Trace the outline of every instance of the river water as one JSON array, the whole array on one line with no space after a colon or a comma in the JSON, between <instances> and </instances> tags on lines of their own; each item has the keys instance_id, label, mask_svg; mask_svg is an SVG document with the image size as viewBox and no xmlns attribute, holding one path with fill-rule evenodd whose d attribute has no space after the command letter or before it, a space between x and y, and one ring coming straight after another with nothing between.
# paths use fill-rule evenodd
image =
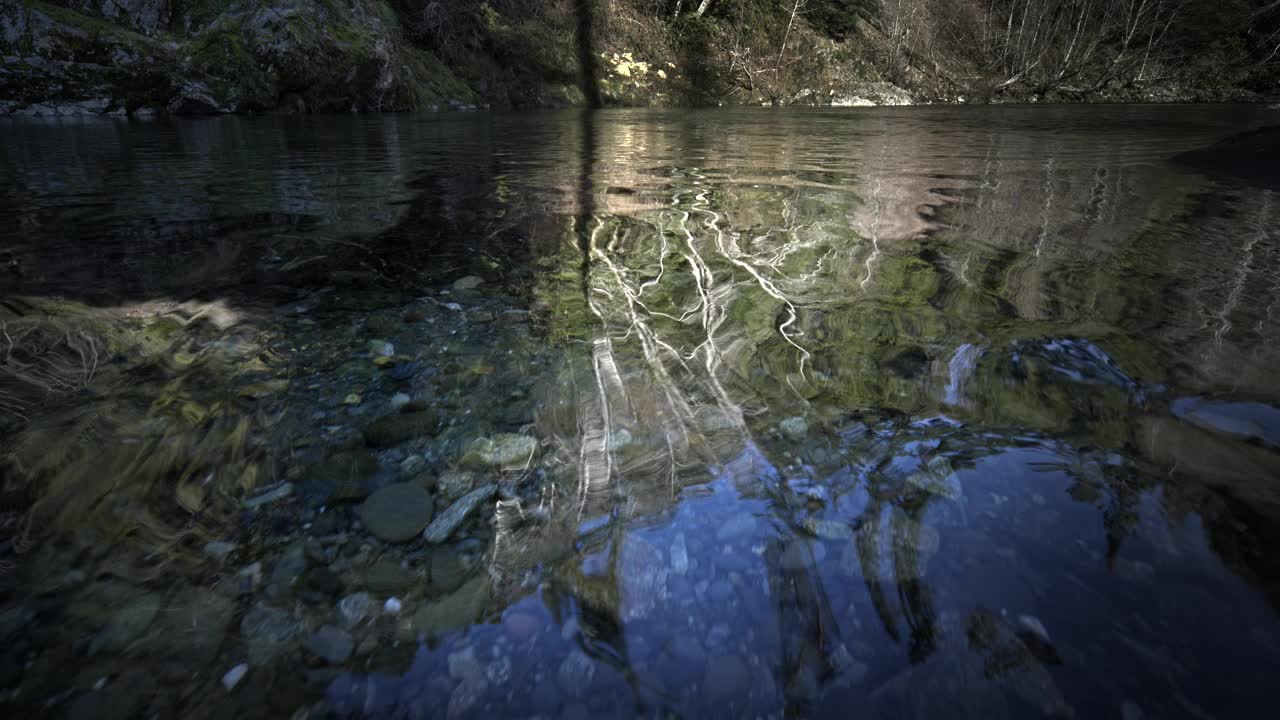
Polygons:
<instances>
[{"instance_id":1,"label":"river water","mask_svg":"<svg viewBox=\"0 0 1280 720\"><path fill-rule=\"evenodd\" d=\"M5 121L0 126L0 434L4 479L0 508L0 687L12 712L63 717L784 717L1271 717L1280 650L1280 198L1275 191L1202 175L1170 162L1174 155L1280 118L1267 108L1088 106L224 118L181 121Z\"/></svg>"}]
</instances>

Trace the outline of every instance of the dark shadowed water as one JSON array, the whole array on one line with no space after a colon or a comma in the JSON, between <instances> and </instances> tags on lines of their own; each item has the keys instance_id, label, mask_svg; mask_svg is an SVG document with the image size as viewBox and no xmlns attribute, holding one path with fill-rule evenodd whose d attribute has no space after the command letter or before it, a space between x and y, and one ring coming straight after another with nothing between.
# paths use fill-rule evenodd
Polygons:
<instances>
[{"instance_id":1,"label":"dark shadowed water","mask_svg":"<svg viewBox=\"0 0 1280 720\"><path fill-rule=\"evenodd\" d=\"M763 110L214 119L166 122L0 122L0 638L5 712L78 718L467 717L1272 718L1280 631L1280 193L1178 167L1172 156L1280 118L1265 107L1080 107Z\"/></svg>"}]
</instances>

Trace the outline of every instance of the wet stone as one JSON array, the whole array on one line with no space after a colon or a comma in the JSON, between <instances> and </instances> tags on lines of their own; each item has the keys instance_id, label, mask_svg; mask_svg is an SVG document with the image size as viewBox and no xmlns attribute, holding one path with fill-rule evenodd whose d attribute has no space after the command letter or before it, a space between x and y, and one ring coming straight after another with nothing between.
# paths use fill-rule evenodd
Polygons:
<instances>
[{"instance_id":1,"label":"wet stone","mask_svg":"<svg viewBox=\"0 0 1280 720\"><path fill-rule=\"evenodd\" d=\"M285 482L243 501L243 507L247 509L254 509L283 499L291 495L294 489L292 483Z\"/></svg>"},{"instance_id":2,"label":"wet stone","mask_svg":"<svg viewBox=\"0 0 1280 720\"><path fill-rule=\"evenodd\" d=\"M313 569L305 575L302 585L307 592L316 594L325 597L337 596L343 591L344 587L343 581L336 574L326 567L318 567Z\"/></svg>"},{"instance_id":3,"label":"wet stone","mask_svg":"<svg viewBox=\"0 0 1280 720\"><path fill-rule=\"evenodd\" d=\"M750 687L750 671L745 661L737 655L721 655L709 657L704 671L702 693L703 699L709 706L722 707L724 703L735 699L740 700L746 696Z\"/></svg>"},{"instance_id":4,"label":"wet stone","mask_svg":"<svg viewBox=\"0 0 1280 720\"><path fill-rule=\"evenodd\" d=\"M233 690L240 682L248 672L248 665L243 663L233 667L223 675L221 681L224 687L228 691Z\"/></svg>"},{"instance_id":5,"label":"wet stone","mask_svg":"<svg viewBox=\"0 0 1280 720\"><path fill-rule=\"evenodd\" d=\"M497 491L497 485L489 484L471 491L458 500L442 513L429 525L424 533L424 539L431 543L440 543L446 541L462 524L470 513L474 511L481 503L491 497Z\"/></svg>"},{"instance_id":6,"label":"wet stone","mask_svg":"<svg viewBox=\"0 0 1280 720\"><path fill-rule=\"evenodd\" d=\"M760 559L745 547L732 545L724 545L718 554L713 557L714 566L723 571L745 571L757 566Z\"/></svg>"},{"instance_id":7,"label":"wet stone","mask_svg":"<svg viewBox=\"0 0 1280 720\"><path fill-rule=\"evenodd\" d=\"M241 623L241 632L248 645L249 664L253 666L267 665L290 649L292 641L302 630L301 626L287 611L258 604L246 614Z\"/></svg>"},{"instance_id":8,"label":"wet stone","mask_svg":"<svg viewBox=\"0 0 1280 720\"><path fill-rule=\"evenodd\" d=\"M1270 446L1280 447L1280 409L1259 402L1209 402L1196 398L1183 398L1174 402L1172 408L1175 415L1203 429L1242 439L1257 439Z\"/></svg>"},{"instance_id":9,"label":"wet stone","mask_svg":"<svg viewBox=\"0 0 1280 720\"><path fill-rule=\"evenodd\" d=\"M448 670L450 677L460 681L479 677L484 674L484 670L476 656L474 647L470 646L451 653L447 657Z\"/></svg>"},{"instance_id":10,"label":"wet stone","mask_svg":"<svg viewBox=\"0 0 1280 720\"><path fill-rule=\"evenodd\" d=\"M353 641L351 635L345 630L332 626L323 626L306 640L306 646L309 651L330 663L335 665L343 663L350 657L353 650Z\"/></svg>"},{"instance_id":11,"label":"wet stone","mask_svg":"<svg viewBox=\"0 0 1280 720\"><path fill-rule=\"evenodd\" d=\"M733 634L729 626L724 623L718 623L709 630L705 643L707 647L718 647L729 641Z\"/></svg>"},{"instance_id":12,"label":"wet stone","mask_svg":"<svg viewBox=\"0 0 1280 720\"><path fill-rule=\"evenodd\" d=\"M465 471L450 470L445 472L439 477L437 485L439 491L450 501L454 501L473 489L478 479L477 474Z\"/></svg>"},{"instance_id":13,"label":"wet stone","mask_svg":"<svg viewBox=\"0 0 1280 720\"><path fill-rule=\"evenodd\" d=\"M735 539L749 535L755 530L756 520L750 512L742 512L732 516L719 527L716 533L717 540L722 542Z\"/></svg>"},{"instance_id":14,"label":"wet stone","mask_svg":"<svg viewBox=\"0 0 1280 720\"><path fill-rule=\"evenodd\" d=\"M571 697L581 697L588 691L595 674L595 666L591 658L581 651L575 648L561 663L557 672L557 684L564 693Z\"/></svg>"},{"instance_id":15,"label":"wet stone","mask_svg":"<svg viewBox=\"0 0 1280 720\"><path fill-rule=\"evenodd\" d=\"M514 470L525 466L536 454L539 442L531 436L505 433L488 438L482 438L475 441L468 449L462 460L463 466L474 469L499 469Z\"/></svg>"},{"instance_id":16,"label":"wet stone","mask_svg":"<svg viewBox=\"0 0 1280 720\"><path fill-rule=\"evenodd\" d=\"M905 479L905 483L929 494L953 500L958 500L962 498L963 494L959 478L952 470L950 462L945 458L939 457L932 460L927 464L923 471L908 475Z\"/></svg>"},{"instance_id":17,"label":"wet stone","mask_svg":"<svg viewBox=\"0 0 1280 720\"><path fill-rule=\"evenodd\" d=\"M389 542L403 542L413 539L425 528L432 518L434 510L431 495L419 485L414 483L397 483L383 488L371 495L360 507L360 517L365 526L380 539Z\"/></svg>"},{"instance_id":18,"label":"wet stone","mask_svg":"<svg viewBox=\"0 0 1280 720\"><path fill-rule=\"evenodd\" d=\"M159 616L153 643L166 665L187 667L196 672L209 665L215 658L231 625L235 608L231 600L220 595L208 592L201 588L188 588L178 593Z\"/></svg>"},{"instance_id":19,"label":"wet stone","mask_svg":"<svg viewBox=\"0 0 1280 720\"><path fill-rule=\"evenodd\" d=\"M308 562L302 545L294 545L287 550L276 563L273 569L266 592L269 596L279 597L288 593L306 570Z\"/></svg>"},{"instance_id":20,"label":"wet stone","mask_svg":"<svg viewBox=\"0 0 1280 720\"><path fill-rule=\"evenodd\" d=\"M799 440L804 438L808 433L808 424L804 417L794 416L783 420L779 425L779 430L787 437L793 440Z\"/></svg>"},{"instance_id":21,"label":"wet stone","mask_svg":"<svg viewBox=\"0 0 1280 720\"><path fill-rule=\"evenodd\" d=\"M438 592L452 592L461 586L466 576L466 569L457 548L451 546L435 548L431 553L431 587Z\"/></svg>"},{"instance_id":22,"label":"wet stone","mask_svg":"<svg viewBox=\"0 0 1280 720\"><path fill-rule=\"evenodd\" d=\"M148 673L138 670L128 670L101 689L85 693L72 702L66 716L70 720L127 720L141 715L154 696L157 689L155 680Z\"/></svg>"},{"instance_id":23,"label":"wet stone","mask_svg":"<svg viewBox=\"0 0 1280 720\"><path fill-rule=\"evenodd\" d=\"M452 285L453 289L463 291L476 289L484 283L483 279L475 275L467 275L455 281Z\"/></svg>"},{"instance_id":24,"label":"wet stone","mask_svg":"<svg viewBox=\"0 0 1280 720\"><path fill-rule=\"evenodd\" d=\"M161 607L161 598L155 594L146 594L135 599L112 614L105 627L94 637L89 647L89 654L93 655L102 652L114 653L123 651L146 631L155 619Z\"/></svg>"},{"instance_id":25,"label":"wet stone","mask_svg":"<svg viewBox=\"0 0 1280 720\"><path fill-rule=\"evenodd\" d=\"M487 585L484 577L476 577L451 594L437 601L423 606L412 617L412 626L415 631L434 636L448 631L467 627L478 620L487 596Z\"/></svg>"},{"instance_id":26,"label":"wet stone","mask_svg":"<svg viewBox=\"0 0 1280 720\"><path fill-rule=\"evenodd\" d=\"M413 574L391 558L381 558L367 569L365 575L365 585L372 591L376 593L396 593L408 587L413 581Z\"/></svg>"},{"instance_id":27,"label":"wet stone","mask_svg":"<svg viewBox=\"0 0 1280 720\"><path fill-rule=\"evenodd\" d=\"M206 544L203 549L205 555L219 562L223 562L235 551L236 547L234 543L223 541L213 541Z\"/></svg>"},{"instance_id":28,"label":"wet stone","mask_svg":"<svg viewBox=\"0 0 1280 720\"><path fill-rule=\"evenodd\" d=\"M735 592L732 584L722 578L710 584L706 591L707 597L714 601L725 601L735 597Z\"/></svg>"},{"instance_id":29,"label":"wet stone","mask_svg":"<svg viewBox=\"0 0 1280 720\"><path fill-rule=\"evenodd\" d=\"M432 411L419 411L388 415L378 419L365 430L365 439L370 446L378 448L389 447L412 440L432 436L437 432L439 425L438 419Z\"/></svg>"},{"instance_id":30,"label":"wet stone","mask_svg":"<svg viewBox=\"0 0 1280 720\"><path fill-rule=\"evenodd\" d=\"M341 599L337 605L337 614L340 624L347 629L354 628L367 617L372 606L372 597L367 593L361 592L349 595Z\"/></svg>"},{"instance_id":31,"label":"wet stone","mask_svg":"<svg viewBox=\"0 0 1280 720\"><path fill-rule=\"evenodd\" d=\"M400 463L399 468L402 475L408 476L412 476L426 467L426 460L420 455L415 454L407 457Z\"/></svg>"},{"instance_id":32,"label":"wet stone","mask_svg":"<svg viewBox=\"0 0 1280 720\"><path fill-rule=\"evenodd\" d=\"M316 480L333 483L360 481L374 474L378 468L378 461L375 455L366 449L342 450L334 454L314 467L311 472L311 477Z\"/></svg>"},{"instance_id":33,"label":"wet stone","mask_svg":"<svg viewBox=\"0 0 1280 720\"><path fill-rule=\"evenodd\" d=\"M515 611L507 614L503 619L503 625L510 637L515 640L524 640L537 634L545 625L544 621L531 612Z\"/></svg>"}]
</instances>

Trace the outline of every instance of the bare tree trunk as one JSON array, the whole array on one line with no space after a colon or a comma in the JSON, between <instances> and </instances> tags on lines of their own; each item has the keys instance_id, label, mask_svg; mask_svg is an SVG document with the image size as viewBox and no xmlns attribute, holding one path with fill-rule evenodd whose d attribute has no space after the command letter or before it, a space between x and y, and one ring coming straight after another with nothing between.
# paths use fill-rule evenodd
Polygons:
<instances>
[{"instance_id":1,"label":"bare tree trunk","mask_svg":"<svg viewBox=\"0 0 1280 720\"><path fill-rule=\"evenodd\" d=\"M807 0L795 0L790 16L781 44L777 61L774 70L775 85L778 81L778 74L782 66L787 43L797 15L801 7L806 4ZM781 92L781 87L780 85L777 92ZM710 1L704 0L704 4Z\"/></svg>"}]
</instances>

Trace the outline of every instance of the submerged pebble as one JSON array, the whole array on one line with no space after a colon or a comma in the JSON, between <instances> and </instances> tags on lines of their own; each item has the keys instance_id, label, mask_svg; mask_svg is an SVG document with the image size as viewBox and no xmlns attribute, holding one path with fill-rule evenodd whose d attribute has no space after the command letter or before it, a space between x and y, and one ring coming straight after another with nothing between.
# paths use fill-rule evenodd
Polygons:
<instances>
[{"instance_id":1,"label":"submerged pebble","mask_svg":"<svg viewBox=\"0 0 1280 720\"><path fill-rule=\"evenodd\" d=\"M370 595L364 592L349 595L341 599L337 606L338 615L343 626L348 629L353 628L366 618L369 612L372 602Z\"/></svg>"},{"instance_id":2,"label":"submerged pebble","mask_svg":"<svg viewBox=\"0 0 1280 720\"><path fill-rule=\"evenodd\" d=\"M247 509L255 509L263 505L271 503L289 496L293 493L294 488L292 483L288 482L284 482L276 486L242 502L243 506Z\"/></svg>"},{"instance_id":3,"label":"submerged pebble","mask_svg":"<svg viewBox=\"0 0 1280 720\"><path fill-rule=\"evenodd\" d=\"M237 686L247 673L249 669L249 665L241 663L232 668L224 674L221 680L222 684L227 691L231 691Z\"/></svg>"},{"instance_id":4,"label":"submerged pebble","mask_svg":"<svg viewBox=\"0 0 1280 720\"><path fill-rule=\"evenodd\" d=\"M351 656L354 646L351 634L340 628L333 626L323 626L307 639L306 646L308 650L331 664L340 664L344 662Z\"/></svg>"},{"instance_id":5,"label":"submerged pebble","mask_svg":"<svg viewBox=\"0 0 1280 720\"><path fill-rule=\"evenodd\" d=\"M448 539L466 519L468 515L478 507L480 503L489 498L496 492L497 488L496 484L489 484L471 491L456 501L446 510L433 520L424 533L424 539L430 543L441 543Z\"/></svg>"},{"instance_id":6,"label":"submerged pebble","mask_svg":"<svg viewBox=\"0 0 1280 720\"><path fill-rule=\"evenodd\" d=\"M418 483L396 483L383 488L369 496L360 507L360 518L369 531L385 542L403 542L413 539L426 527L433 517L434 509L431 495Z\"/></svg>"},{"instance_id":7,"label":"submerged pebble","mask_svg":"<svg viewBox=\"0 0 1280 720\"><path fill-rule=\"evenodd\" d=\"M804 438L808 433L808 424L804 417L794 416L784 420L779 424L779 428L784 435L793 440L799 440Z\"/></svg>"}]
</instances>

